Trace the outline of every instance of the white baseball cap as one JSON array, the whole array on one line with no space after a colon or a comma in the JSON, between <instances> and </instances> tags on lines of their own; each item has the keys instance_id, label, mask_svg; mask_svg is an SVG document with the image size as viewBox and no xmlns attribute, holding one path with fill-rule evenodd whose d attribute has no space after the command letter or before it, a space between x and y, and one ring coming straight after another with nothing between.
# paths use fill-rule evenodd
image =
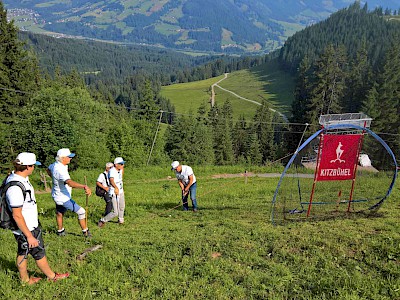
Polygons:
<instances>
[{"instance_id":1,"label":"white baseball cap","mask_svg":"<svg viewBox=\"0 0 400 300\"><path fill-rule=\"evenodd\" d=\"M173 161L171 165L171 170L174 170L180 165L179 161Z\"/></svg>"},{"instance_id":2,"label":"white baseball cap","mask_svg":"<svg viewBox=\"0 0 400 300\"><path fill-rule=\"evenodd\" d=\"M107 162L109 163L106 163L106 168L111 168L115 165L111 162Z\"/></svg>"},{"instance_id":3,"label":"white baseball cap","mask_svg":"<svg viewBox=\"0 0 400 300\"><path fill-rule=\"evenodd\" d=\"M57 157L68 157L72 158L76 155L75 154L70 152L70 149L66 148L61 148L63 149L59 149L57 153Z\"/></svg>"},{"instance_id":4,"label":"white baseball cap","mask_svg":"<svg viewBox=\"0 0 400 300\"><path fill-rule=\"evenodd\" d=\"M119 164L123 165L125 162L122 157L117 157L116 159L115 157L114 164Z\"/></svg>"},{"instance_id":5,"label":"white baseball cap","mask_svg":"<svg viewBox=\"0 0 400 300\"><path fill-rule=\"evenodd\" d=\"M15 163L21 165L41 165L41 163L40 162L36 160L36 155L33 153L24 152L19 154L18 153L17 159L16 157Z\"/></svg>"}]
</instances>

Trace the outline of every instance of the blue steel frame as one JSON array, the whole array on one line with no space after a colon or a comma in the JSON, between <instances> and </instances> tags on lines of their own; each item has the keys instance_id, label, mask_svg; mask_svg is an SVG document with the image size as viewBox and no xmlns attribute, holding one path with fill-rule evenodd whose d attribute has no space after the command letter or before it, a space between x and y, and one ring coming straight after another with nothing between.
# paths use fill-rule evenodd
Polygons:
<instances>
[{"instance_id":1,"label":"blue steel frame","mask_svg":"<svg viewBox=\"0 0 400 300\"><path fill-rule=\"evenodd\" d=\"M394 154L390 148L383 139L382 139L376 134L374 132L367 128L356 125L350 124L338 124L336 125L326 126L315 133L306 140L295 152L287 164L283 172L282 173L276 189L272 200L271 221L274 225L274 214L276 199L277 195L283 179L287 171L293 162L299 152L306 146L314 139L322 133L324 133L330 130L341 129L348 129L350 128L368 132L372 136L378 141L379 141L391 156L393 160L395 168L393 178L388 190L386 194L380 201L369 208L370 211L380 206L384 201L390 194L392 190L396 180L398 172L398 167L396 159Z\"/></svg>"}]
</instances>

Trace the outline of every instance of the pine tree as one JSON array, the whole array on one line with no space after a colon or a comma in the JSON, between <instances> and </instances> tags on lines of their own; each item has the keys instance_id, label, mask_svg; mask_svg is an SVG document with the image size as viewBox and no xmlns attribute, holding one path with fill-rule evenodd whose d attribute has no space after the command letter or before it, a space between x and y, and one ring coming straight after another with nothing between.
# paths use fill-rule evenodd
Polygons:
<instances>
[{"instance_id":1,"label":"pine tree","mask_svg":"<svg viewBox=\"0 0 400 300\"><path fill-rule=\"evenodd\" d=\"M233 129L233 150L235 158L237 162L241 160L241 158L244 158L248 156L249 144L248 146L249 140L249 129L247 128L247 124L245 119L244 116L240 116L239 120L236 123Z\"/></svg>"},{"instance_id":2,"label":"pine tree","mask_svg":"<svg viewBox=\"0 0 400 300\"><path fill-rule=\"evenodd\" d=\"M219 165L228 165L233 163L234 159L233 151L232 146L232 136L230 124L232 124L231 113L231 108L229 102L228 104L224 104L223 109L219 109L218 105L216 105L210 110L209 115L213 132L213 144L215 159L215 163Z\"/></svg>"},{"instance_id":3,"label":"pine tree","mask_svg":"<svg viewBox=\"0 0 400 300\"><path fill-rule=\"evenodd\" d=\"M376 119L374 123L385 133L396 134L400 134L400 55L400 46L395 42L385 55L385 61L382 72L380 73L379 80L379 86L378 90L379 96L379 106L381 110L381 114L380 118ZM388 144L394 149L398 149L400 146L400 139L398 138Z\"/></svg>"},{"instance_id":4,"label":"pine tree","mask_svg":"<svg viewBox=\"0 0 400 300\"><path fill-rule=\"evenodd\" d=\"M254 133L250 135L249 140L249 151L247 159L248 163L250 163L254 165L261 165L262 161L262 156L260 143L256 133Z\"/></svg>"},{"instance_id":5,"label":"pine tree","mask_svg":"<svg viewBox=\"0 0 400 300\"><path fill-rule=\"evenodd\" d=\"M394 136L394 138L385 139L391 149L399 149L400 145L400 139L397 137L400 133L400 53L400 48L396 42L388 51L385 56L385 61L382 68L382 71L378 74L377 79L373 86L369 91L366 99L363 104L363 109L373 120L370 128L379 134L390 134ZM382 157L387 157L383 153L384 149L382 147L372 148L367 142L366 146L377 165L383 165L389 162L382 161Z\"/></svg>"},{"instance_id":6,"label":"pine tree","mask_svg":"<svg viewBox=\"0 0 400 300\"><path fill-rule=\"evenodd\" d=\"M305 128L302 124L312 122L308 119L309 115L308 113L308 108L310 104L312 80L312 76L311 71L312 71L311 64L307 56L300 63L297 79L296 85L294 93L294 100L291 107L292 112L292 116L289 122L294 124L290 127L290 131L287 135L286 145L288 152L294 152L298 145L301 135L297 134Z\"/></svg>"},{"instance_id":7,"label":"pine tree","mask_svg":"<svg viewBox=\"0 0 400 300\"><path fill-rule=\"evenodd\" d=\"M348 77L346 83L345 94L343 104L346 112L359 112L362 104L366 98L366 95L371 86L371 82L372 72L371 67L368 61L368 55L365 41L363 41L361 48L357 51L355 60L350 64L350 69Z\"/></svg>"},{"instance_id":8,"label":"pine tree","mask_svg":"<svg viewBox=\"0 0 400 300\"><path fill-rule=\"evenodd\" d=\"M265 162L269 160L273 160L276 156L274 142L274 128L272 124L273 118L273 113L270 109L269 105L266 100L263 100L262 105L258 107L255 114L252 132L256 134L260 145L260 149L262 156L262 161Z\"/></svg>"},{"instance_id":9,"label":"pine tree","mask_svg":"<svg viewBox=\"0 0 400 300\"><path fill-rule=\"evenodd\" d=\"M137 89L140 108L139 115L140 115L142 119L149 121L156 121L159 115L158 110L159 112L159 108L156 102L156 95L154 91L150 80L146 79L144 83L145 84L138 85Z\"/></svg>"},{"instance_id":10,"label":"pine tree","mask_svg":"<svg viewBox=\"0 0 400 300\"><path fill-rule=\"evenodd\" d=\"M28 52L23 49L23 44L17 38L18 30L14 25L13 21L7 23L7 14L1 1L0 2L0 97L0 109L1 113L0 118L1 127L8 128L0 133L0 140L7 143L0 155L1 164L11 161L15 156L16 152L21 151L18 147L18 142L22 137L16 135L16 121L20 118L25 118L20 115L22 106L23 108L30 98L37 89L40 83L37 61L33 54Z\"/></svg>"},{"instance_id":11,"label":"pine tree","mask_svg":"<svg viewBox=\"0 0 400 300\"><path fill-rule=\"evenodd\" d=\"M341 103L345 86L345 72L346 56L344 46L339 46L336 50L331 43L321 56L316 63L316 69L314 72L315 81L314 79L311 95L311 100L308 109L309 111L308 116L311 123L316 124L318 123L318 119L321 114L329 114L340 113L342 110Z\"/></svg>"}]
</instances>

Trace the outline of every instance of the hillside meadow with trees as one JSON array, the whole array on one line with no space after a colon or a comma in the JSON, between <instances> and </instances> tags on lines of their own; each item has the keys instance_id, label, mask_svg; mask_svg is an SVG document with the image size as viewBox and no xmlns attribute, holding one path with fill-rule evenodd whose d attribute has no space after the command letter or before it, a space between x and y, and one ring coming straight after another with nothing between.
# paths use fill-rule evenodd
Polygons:
<instances>
[{"instance_id":1,"label":"hillside meadow with trees","mask_svg":"<svg viewBox=\"0 0 400 300\"><path fill-rule=\"evenodd\" d=\"M2 174L7 171L18 152L33 151L46 166L53 161L57 150L62 147L68 147L78 154L72 161L71 176L81 182L87 178L93 185L106 160L122 155L128 163L123 183L127 201L126 220L124 227L110 221L104 229L95 226L104 210L104 200L91 197L88 208L88 221L94 238L84 241L74 216L66 215L64 222L69 234L61 238L55 234L54 203L49 193L36 193L49 263L58 272L71 272L67 280L53 284L44 280L34 286L21 286L15 264L15 239L9 231L1 231L0 264L1 295L6 299L199 299L400 299L398 184L393 189L393 194L375 215L348 214L324 220L310 219L305 222L291 222L286 226L273 226L269 221L271 196L276 189L278 178L249 177L215 178L216 173L243 173L243 164L261 165L253 168L261 172L279 173L283 167L265 166L295 148L307 121L314 130L319 126L314 119L317 113L335 112L368 108L365 112L374 117L373 128L398 152L399 130L388 121L398 122L399 108L399 58L396 42L399 28L378 12L369 12L355 5L331 16L344 24L335 30L315 24L292 38L303 39L302 34L314 29L331 36L314 55L298 59L299 71L293 70L298 79L290 123L282 122L265 101L256 110L253 118L234 120L230 102L219 103L212 108L206 102L195 111L184 114L173 113L173 102L167 107L159 95L160 82L143 73L125 77L122 87L118 87L117 75L101 79L103 84L88 83L77 67L66 71L53 65L54 72L42 69L39 56L20 41L16 27L6 21L6 14L0 1L0 137ZM370 26L394 26L391 30L381 29L389 41L373 65L370 52L353 49L346 44L331 42L336 34L341 37L349 28L345 20L355 18L361 20L376 20ZM167 179L171 158L186 161L194 165L199 184L198 196L200 210L196 213L180 211L181 195L175 179ZM225 71L223 59L185 69L186 81L195 73L213 77L213 70ZM284 61L283 51L289 51L290 40L284 48L266 57L237 59L236 67L273 59ZM386 174L363 174L367 182L364 192L387 183ZM30 179L37 191L42 187L37 169ZM82 190L73 192L77 203L85 203L86 197ZM365 34L365 50L375 43ZM151 168L144 168L152 148ZM93 246L102 246L97 250L89 253L84 251ZM348 93L354 93L354 101L346 101ZM43 276L37 269L31 268L36 276ZM353 40L363 39L354 33ZM365 89L356 89L361 84Z\"/></svg>"}]
</instances>

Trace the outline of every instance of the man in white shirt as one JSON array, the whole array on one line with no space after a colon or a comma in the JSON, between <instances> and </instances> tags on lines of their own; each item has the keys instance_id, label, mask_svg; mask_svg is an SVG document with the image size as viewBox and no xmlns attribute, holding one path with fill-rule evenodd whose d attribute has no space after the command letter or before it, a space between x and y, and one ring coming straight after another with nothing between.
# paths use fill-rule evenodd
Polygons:
<instances>
[{"instance_id":1,"label":"man in white shirt","mask_svg":"<svg viewBox=\"0 0 400 300\"><path fill-rule=\"evenodd\" d=\"M105 200L106 204L105 211L103 215L104 216L108 215L112 210L113 207L112 202L112 198L109 194L108 192L110 188L110 184L108 178L108 173L110 169L114 166L112 162L108 162L105 167L105 171L100 174L99 174L98 178L96 182L96 196L97 194L97 189L100 189L100 191L103 191L103 195L101 197Z\"/></svg>"},{"instance_id":2,"label":"man in white shirt","mask_svg":"<svg viewBox=\"0 0 400 300\"><path fill-rule=\"evenodd\" d=\"M29 253L34 258L39 269L47 276L48 280L53 281L69 277L69 273L59 274L53 272L48 263L47 259L42 235L42 231L39 225L37 205L33 187L29 181L29 176L34 170L35 165L42 165L36 159L36 154L24 152L19 154L14 162L14 172L6 178L6 184L7 188L5 193L7 202L11 208L13 218L18 228L13 231L15 237L18 244L17 259L17 265L22 283L35 284L42 278L38 277L30 277L27 270L27 257ZM26 192L23 191L22 186Z\"/></svg>"},{"instance_id":3,"label":"man in white shirt","mask_svg":"<svg viewBox=\"0 0 400 300\"><path fill-rule=\"evenodd\" d=\"M63 226L63 216L67 210L77 213L80 226L85 237L91 237L91 233L90 233L86 223L86 213L85 209L81 207L73 200L71 195L72 191L72 188L79 188L84 189L85 193L90 196L91 194L91 189L87 186L74 181L71 178L68 171L68 165L75 154L70 152L69 148L63 148L58 150L55 162L49 166L47 172L52 178L52 197L56 204L56 218L58 229L57 234L61 236L65 235L65 229Z\"/></svg>"},{"instance_id":4,"label":"man in white shirt","mask_svg":"<svg viewBox=\"0 0 400 300\"><path fill-rule=\"evenodd\" d=\"M196 178L193 171L191 167L186 165L182 165L177 161L173 161L171 165L171 170L174 170L177 180L178 178L178 183L182 191L182 195L183 209L185 211L189 210L188 203L188 199L189 193L191 199L194 213L198 209L197 205L196 194L197 185Z\"/></svg>"},{"instance_id":5,"label":"man in white shirt","mask_svg":"<svg viewBox=\"0 0 400 300\"><path fill-rule=\"evenodd\" d=\"M105 223L109 221L115 217L118 216L119 223L120 225L124 224L124 220L125 200L123 186L123 178L124 166L125 162L122 157L117 157L114 161L114 167L109 170L108 175L109 180L110 184L110 188L108 192L110 196L112 196L113 211L99 220L98 225L100 227L104 227Z\"/></svg>"}]
</instances>

